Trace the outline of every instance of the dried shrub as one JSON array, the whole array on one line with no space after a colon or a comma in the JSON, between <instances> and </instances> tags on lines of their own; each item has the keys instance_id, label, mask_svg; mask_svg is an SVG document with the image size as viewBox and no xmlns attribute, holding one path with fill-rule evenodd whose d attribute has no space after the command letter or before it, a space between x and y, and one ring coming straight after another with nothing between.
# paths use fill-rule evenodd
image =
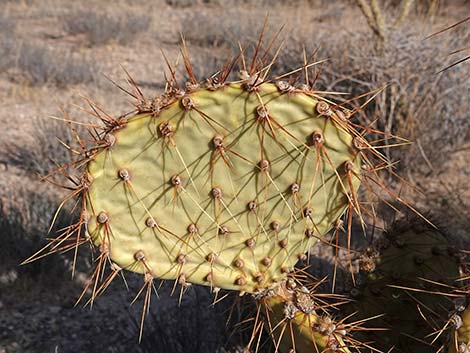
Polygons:
<instances>
[{"instance_id":1,"label":"dried shrub","mask_svg":"<svg viewBox=\"0 0 470 353\"><path fill-rule=\"evenodd\" d=\"M440 74L436 73L446 65L448 53L458 46L462 38L453 38L448 41L439 41L423 40L423 36L414 30L392 32L384 47L377 47L373 38L364 39L364 35L351 35L346 48L342 48L342 56L337 52L329 55L332 59L332 70L328 70L327 80L337 83L333 89L351 93L354 96L377 88L387 83L390 85L361 113L360 118L366 123L371 123L373 119L379 118L379 127L387 132L401 136L415 142L404 155L402 149L394 155L391 148L390 157L402 160L403 167L420 170L424 174L431 172L449 158L450 153L470 137L470 103L464 92L470 92L469 67L464 65ZM470 39L470 32L464 35ZM329 48L338 48L334 44ZM371 120L365 120L368 115Z\"/></svg>"},{"instance_id":2,"label":"dried shrub","mask_svg":"<svg viewBox=\"0 0 470 353\"><path fill-rule=\"evenodd\" d=\"M316 89L329 91L344 92L347 96L335 96L334 100L347 100L365 93L373 91L388 84L355 118L366 126L372 123L381 130L403 137L415 143L407 147L385 150L391 160L401 160L397 168L410 171L420 171L421 175L438 172L444 161L470 137L470 102L464 92L470 92L470 66L463 64L442 73L437 72L457 59L449 57L449 53L461 47L470 37L470 31L462 30L443 40L423 40L425 31L419 28L404 28L390 32L384 45L381 45L376 36L368 32L349 32L342 35L333 36L327 31L318 30L292 34L294 38L283 51L273 70L278 73L301 65L304 44L309 54L318 49L316 60L325 59L329 61L318 66L316 71L320 73L316 82ZM366 98L350 103L353 107L364 103ZM378 140L384 136L376 136Z\"/></svg>"},{"instance_id":3,"label":"dried shrub","mask_svg":"<svg viewBox=\"0 0 470 353\"><path fill-rule=\"evenodd\" d=\"M16 23L6 11L0 13L0 32L3 33L14 33L16 29Z\"/></svg>"},{"instance_id":4,"label":"dried shrub","mask_svg":"<svg viewBox=\"0 0 470 353\"><path fill-rule=\"evenodd\" d=\"M19 264L47 244L47 237L53 237L63 232L66 226L74 223L78 216L72 205L61 208L49 234L49 229L61 201L70 190L61 190L56 186L39 179L56 169L58 165L69 163L73 155L64 145L75 149L79 148L68 126L62 121L33 117L30 133L20 138L7 138L0 141L0 166L3 170L0 174L0 241L4 244L0 248L0 256L2 260L0 267L0 273L13 271L18 279L31 278L44 275L58 277L69 276L72 255L56 254L18 268ZM78 269L88 269L87 257L82 251L78 259ZM67 183L63 177L56 181L61 185L73 188L72 182ZM80 132L81 126L73 126Z\"/></svg>"},{"instance_id":5,"label":"dried shrub","mask_svg":"<svg viewBox=\"0 0 470 353\"><path fill-rule=\"evenodd\" d=\"M97 82L99 69L95 62L69 52L65 53L61 53L49 48L29 43L26 43L20 48L17 63L18 68L24 73L26 81L32 85L37 85L52 84L61 87L78 84Z\"/></svg>"},{"instance_id":6,"label":"dried shrub","mask_svg":"<svg viewBox=\"0 0 470 353\"><path fill-rule=\"evenodd\" d=\"M90 10L83 10L72 14L66 18L63 24L64 30L71 35L82 34L86 36L88 42L90 46L101 45L114 41L120 44L125 45L130 43L140 34L148 30L150 23L150 17L146 15L130 14L122 15L118 15L110 13L98 12Z\"/></svg>"},{"instance_id":7,"label":"dried shrub","mask_svg":"<svg viewBox=\"0 0 470 353\"><path fill-rule=\"evenodd\" d=\"M197 0L165 0L166 4L167 4L170 6L180 8L189 7L198 4L199 1Z\"/></svg>"},{"instance_id":8,"label":"dried shrub","mask_svg":"<svg viewBox=\"0 0 470 353\"><path fill-rule=\"evenodd\" d=\"M205 47L216 47L226 45L232 46L230 38L226 38L228 34L230 36L228 22L222 22L219 18L205 14L189 14L182 22L182 33L189 44Z\"/></svg>"},{"instance_id":9,"label":"dried shrub","mask_svg":"<svg viewBox=\"0 0 470 353\"><path fill-rule=\"evenodd\" d=\"M169 282L159 290L160 299L158 305L152 305L145 323L141 345L142 353L151 353L156 352L155 347L158 347L158 351L172 353L242 352L250 338L252 328L247 323L244 331L236 324L245 319L251 319L252 302L248 300L252 298L236 298L232 295L212 306L215 297L206 286L192 285L182 297L181 303L174 297L169 297L173 287L173 282ZM140 317L138 313L136 318L131 322L134 329L134 336L138 336L140 328ZM218 295L223 296L228 293L222 292ZM246 317L248 309L251 315ZM266 352L262 348L259 353Z\"/></svg>"},{"instance_id":10,"label":"dried shrub","mask_svg":"<svg viewBox=\"0 0 470 353\"><path fill-rule=\"evenodd\" d=\"M217 16L201 13L192 13L187 15L182 22L182 33L189 44L207 48L222 47L229 49L234 52L238 52L238 42L241 38L245 44L252 43L257 39L262 29L266 14L258 9L258 11L246 12L236 9L225 11L223 15ZM276 22L272 14L266 33L275 33L279 26L273 24Z\"/></svg>"},{"instance_id":11,"label":"dried shrub","mask_svg":"<svg viewBox=\"0 0 470 353\"><path fill-rule=\"evenodd\" d=\"M69 146L75 146L73 137L66 124L63 122L42 118L33 119L34 128L31 130L34 132L20 141L15 139L0 141L0 161L8 166L17 168L31 174L45 176L57 167L57 165L63 165L70 162L71 154L58 140Z\"/></svg>"},{"instance_id":12,"label":"dried shrub","mask_svg":"<svg viewBox=\"0 0 470 353\"><path fill-rule=\"evenodd\" d=\"M245 5L254 5L258 7L271 6L292 6L305 4L307 3L311 5L322 4L322 1L326 3L326 0L164 0L167 4L173 7L181 8L193 6L200 4L215 5L225 7Z\"/></svg>"},{"instance_id":13,"label":"dried shrub","mask_svg":"<svg viewBox=\"0 0 470 353\"><path fill-rule=\"evenodd\" d=\"M5 11L0 14L0 72L4 71L8 69L13 65L15 48L16 48L15 42L12 36L15 32L16 28L16 22ZM10 35L6 35L7 32Z\"/></svg>"},{"instance_id":14,"label":"dried shrub","mask_svg":"<svg viewBox=\"0 0 470 353\"><path fill-rule=\"evenodd\" d=\"M14 64L15 58L14 54L16 47L15 41L9 37L3 35L1 36L0 37L0 72L5 71L12 67Z\"/></svg>"},{"instance_id":15,"label":"dried shrub","mask_svg":"<svg viewBox=\"0 0 470 353\"><path fill-rule=\"evenodd\" d=\"M0 240L2 244L0 248L0 256L2 260L0 267L0 274L15 273L13 283L16 278L22 279L24 275L32 279L43 275L52 275L58 277L64 277L68 271L68 262L62 255L51 256L26 266L18 265L47 242L45 238L52 218L58 204L57 196L50 192L47 187L41 186L25 174L21 174L5 179L0 179L0 184L2 191L0 195ZM63 227L68 221L61 215L57 223L56 229Z\"/></svg>"}]
</instances>

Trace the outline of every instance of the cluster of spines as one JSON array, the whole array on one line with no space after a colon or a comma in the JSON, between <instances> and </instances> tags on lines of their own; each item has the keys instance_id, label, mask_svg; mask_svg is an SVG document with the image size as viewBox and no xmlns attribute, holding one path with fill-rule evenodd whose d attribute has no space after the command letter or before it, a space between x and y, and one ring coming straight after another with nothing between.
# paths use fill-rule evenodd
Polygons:
<instances>
[{"instance_id":1,"label":"cluster of spines","mask_svg":"<svg viewBox=\"0 0 470 353\"><path fill-rule=\"evenodd\" d=\"M324 294L318 293L318 287L324 284L325 279L321 280L316 279L304 270L296 270L284 281L268 289L264 292L256 296L257 302L257 311L254 315L255 321L250 343L247 348L251 349L251 343L259 343L260 333L264 327L272 339L275 352L308 352L349 353L353 351L374 350L367 342L361 342L354 337L354 332L364 330L363 323L374 318L352 321L351 323L350 316L336 315L342 311L341 307L349 301L346 297L336 294ZM256 352L258 347L254 347Z\"/></svg>"}]
</instances>

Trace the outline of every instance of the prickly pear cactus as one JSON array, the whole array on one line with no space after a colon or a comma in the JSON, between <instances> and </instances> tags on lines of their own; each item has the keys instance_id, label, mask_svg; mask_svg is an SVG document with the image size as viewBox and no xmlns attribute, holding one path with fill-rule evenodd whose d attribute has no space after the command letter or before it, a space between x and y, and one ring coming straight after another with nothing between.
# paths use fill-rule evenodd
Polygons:
<instances>
[{"instance_id":1,"label":"prickly pear cactus","mask_svg":"<svg viewBox=\"0 0 470 353\"><path fill-rule=\"evenodd\" d=\"M384 315L370 322L370 326L388 331L370 330L362 332L358 337L371 343L371 346L386 352L393 347L396 352L433 352L442 351L446 335L438 330L446 325L453 307L452 296L445 296L445 292L459 277L459 262L454 251L448 244L445 236L435 229L410 225L406 228L389 234L376 248L368 248L361 258L362 271L357 281L357 286L350 291L354 302L349 309L350 312L358 312L351 319L365 319L379 315Z\"/></svg>"},{"instance_id":2,"label":"prickly pear cactus","mask_svg":"<svg viewBox=\"0 0 470 353\"><path fill-rule=\"evenodd\" d=\"M322 111L329 111L328 104L301 92L286 91L284 81L277 84L260 84L253 93L241 84L231 84L218 88L202 88L175 96L172 103L156 113L141 113L130 118L116 130L108 133L105 139L112 142L108 148L95 155L87 167L89 185L86 210L89 217L88 231L95 244L102 247L111 261L123 268L165 279L172 279L249 292L254 292L283 278L305 252L328 231L346 209L350 192L355 193L359 183L358 177L348 184L347 173L360 170L360 158L356 158L353 136Z\"/></svg>"},{"instance_id":3,"label":"prickly pear cactus","mask_svg":"<svg viewBox=\"0 0 470 353\"><path fill-rule=\"evenodd\" d=\"M456 313L451 317L453 326L449 341L449 353L470 353L470 307L469 302L465 303L465 298L463 304L457 305L460 306L456 308Z\"/></svg>"},{"instance_id":4,"label":"prickly pear cactus","mask_svg":"<svg viewBox=\"0 0 470 353\"><path fill-rule=\"evenodd\" d=\"M307 258L310 248L335 226L337 236L344 223L349 248L352 235L353 216L357 214L363 227L367 218L375 218L377 199L391 198L416 211L385 185L380 172L385 169L395 176L390 163L380 151L383 138L368 143L364 136L370 133L384 136L388 142L401 139L368 126L361 126L351 117L371 100L355 106L353 111L343 109L343 105L369 95L362 95L340 104L330 102L314 89L316 72L308 69L316 64L305 61L303 66L279 77L270 78L268 74L277 56L264 63L276 38L275 36L264 53L261 49L263 33L248 67L243 48L238 56L205 81L197 81L183 41L182 56L189 79L183 90L176 77L176 69L169 64L169 75L163 95L148 100L132 78L128 78L130 89L120 88L135 99L133 112L115 118L89 101L91 115L101 122L86 124L95 144L81 138L74 127L74 122L66 115L63 120L69 124L81 151L66 145L78 157L45 177L63 174L73 185L64 187L72 190L61 204L53 220L67 201L75 202L74 209L81 209L78 221L66 228L46 246L23 262L28 263L55 252L74 251L76 261L79 245L90 244L99 252L94 261L96 265L79 299L91 290L91 297L87 303L92 303L123 270L144 274L144 284L135 299L144 296L140 336L152 293L156 291L154 279L170 279L181 285L181 296L192 283L210 286L216 296L220 288L256 294L280 325L287 319L299 353L315 350L347 353L344 322L337 323L322 309L310 311L306 292L286 287L288 275L298 260ZM295 346L280 333L270 330L277 343L285 349ZM237 81L227 81L237 62L241 69ZM364 185L366 201L359 201L358 187ZM294 86L283 79L297 82L300 76L305 76L305 84Z\"/></svg>"},{"instance_id":5,"label":"prickly pear cactus","mask_svg":"<svg viewBox=\"0 0 470 353\"><path fill-rule=\"evenodd\" d=\"M258 301L265 319L267 329L271 335L276 351L285 352L329 352L350 353L349 346L349 326L341 322L336 322L327 309L328 305L321 301L316 299L313 292L301 284L296 282L292 277L265 292L263 296L258 298ZM353 346L358 347L357 342Z\"/></svg>"}]
</instances>

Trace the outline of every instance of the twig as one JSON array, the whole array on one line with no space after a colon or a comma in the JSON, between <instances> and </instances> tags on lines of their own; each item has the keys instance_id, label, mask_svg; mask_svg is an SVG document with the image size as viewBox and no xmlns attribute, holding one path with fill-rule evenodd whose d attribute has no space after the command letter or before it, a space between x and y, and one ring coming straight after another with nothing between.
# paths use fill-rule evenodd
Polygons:
<instances>
[{"instance_id":1,"label":"twig","mask_svg":"<svg viewBox=\"0 0 470 353\"><path fill-rule=\"evenodd\" d=\"M405 21L409 14L412 8L414 1L415 0L405 0L402 7L402 10L399 16L394 25L395 29L396 28L403 24L404 20Z\"/></svg>"}]
</instances>

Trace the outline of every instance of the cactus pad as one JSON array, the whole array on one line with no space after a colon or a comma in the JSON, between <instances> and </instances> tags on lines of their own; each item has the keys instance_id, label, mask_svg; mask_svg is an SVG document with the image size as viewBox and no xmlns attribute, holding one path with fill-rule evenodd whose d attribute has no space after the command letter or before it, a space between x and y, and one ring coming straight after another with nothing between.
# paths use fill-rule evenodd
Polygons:
<instances>
[{"instance_id":1,"label":"cactus pad","mask_svg":"<svg viewBox=\"0 0 470 353\"><path fill-rule=\"evenodd\" d=\"M428 227L409 226L404 230L391 233L381 244L381 249L368 249L361 259L363 272L358 280L359 285L350 292L355 301L349 310L357 313L352 319L362 319L384 315L370 322L372 326L388 330L384 331L364 331L360 339L375 342L371 345L382 351L387 351L393 347L396 352L434 352L441 351L445 335L439 333L439 328L444 326L453 307L452 298L442 294L459 276L459 262L448 244L445 236L436 230Z\"/></svg>"},{"instance_id":2,"label":"cactus pad","mask_svg":"<svg viewBox=\"0 0 470 353\"><path fill-rule=\"evenodd\" d=\"M136 114L105 136L110 145L94 155L87 167L88 190L86 206L88 233L110 260L122 268L164 279L177 279L182 283L189 282L249 292L254 292L284 278L301 256L332 227L335 221L344 213L359 185L359 177L347 178L348 173L360 171L360 159L354 144L354 136L331 116L335 114L327 104L300 90L286 90L282 81L277 84L263 83L252 92L242 84L234 83L219 87L202 88L173 95L171 102L157 111Z\"/></svg>"},{"instance_id":3,"label":"cactus pad","mask_svg":"<svg viewBox=\"0 0 470 353\"><path fill-rule=\"evenodd\" d=\"M454 325L453 330L449 344L450 347L448 353L470 353L470 305L462 311L462 312L458 314L460 319L456 319L457 323Z\"/></svg>"},{"instance_id":4,"label":"cactus pad","mask_svg":"<svg viewBox=\"0 0 470 353\"><path fill-rule=\"evenodd\" d=\"M258 298L258 304L266 322L265 326L271 336L277 351L285 353L292 352L327 352L350 353L349 345L359 347L360 343L351 341L349 336L351 327L343 322L337 322L327 310L332 308L335 304L326 304L320 297L316 298L314 289L309 289L300 282L294 280L293 276L270 289ZM309 284L315 286L314 281Z\"/></svg>"}]
</instances>

